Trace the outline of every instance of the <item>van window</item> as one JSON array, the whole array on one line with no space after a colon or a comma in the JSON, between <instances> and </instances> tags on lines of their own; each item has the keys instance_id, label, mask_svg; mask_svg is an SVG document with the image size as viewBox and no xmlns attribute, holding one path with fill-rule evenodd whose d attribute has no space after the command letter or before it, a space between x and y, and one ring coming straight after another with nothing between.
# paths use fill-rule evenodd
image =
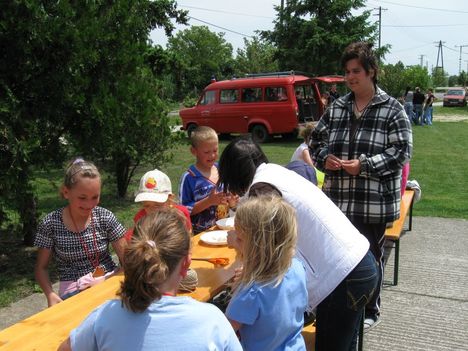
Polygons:
<instances>
[{"instance_id":1,"label":"van window","mask_svg":"<svg viewBox=\"0 0 468 351\"><path fill-rule=\"evenodd\" d=\"M283 101L287 100L287 93L285 87L266 87L265 90L265 96L267 101Z\"/></svg>"},{"instance_id":2,"label":"van window","mask_svg":"<svg viewBox=\"0 0 468 351\"><path fill-rule=\"evenodd\" d=\"M220 93L220 103L234 103L238 102L238 93L237 89L229 89L225 90L221 90Z\"/></svg>"},{"instance_id":3,"label":"van window","mask_svg":"<svg viewBox=\"0 0 468 351\"><path fill-rule=\"evenodd\" d=\"M311 85L304 85L303 88L304 98L308 101L315 104L316 100L315 94L314 90Z\"/></svg>"},{"instance_id":4,"label":"van window","mask_svg":"<svg viewBox=\"0 0 468 351\"><path fill-rule=\"evenodd\" d=\"M215 103L215 91L211 90L212 91L206 91L200 101L200 105L204 105L213 104Z\"/></svg>"},{"instance_id":5,"label":"van window","mask_svg":"<svg viewBox=\"0 0 468 351\"><path fill-rule=\"evenodd\" d=\"M262 101L262 89L260 88L245 88L243 89L242 90L242 102L257 102Z\"/></svg>"}]
</instances>

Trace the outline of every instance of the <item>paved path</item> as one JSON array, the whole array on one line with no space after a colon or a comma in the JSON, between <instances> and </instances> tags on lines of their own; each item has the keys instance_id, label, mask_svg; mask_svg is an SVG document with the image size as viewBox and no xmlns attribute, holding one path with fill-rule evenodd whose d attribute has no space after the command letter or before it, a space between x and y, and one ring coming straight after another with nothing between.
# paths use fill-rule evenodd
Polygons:
<instances>
[{"instance_id":1,"label":"paved path","mask_svg":"<svg viewBox=\"0 0 468 351\"><path fill-rule=\"evenodd\" d=\"M420 217L414 217L413 230L401 237L399 285L395 287L391 286L384 287L382 294L382 322L366 334L364 351L398 350L445 351L468 350L468 221L464 220ZM42 294L35 294L6 308L0 309L0 330L46 307L45 299ZM393 252L386 270L386 280L391 281L393 270Z\"/></svg>"},{"instance_id":2,"label":"paved path","mask_svg":"<svg viewBox=\"0 0 468 351\"><path fill-rule=\"evenodd\" d=\"M437 218L414 217L413 230L401 237L399 283L396 287L390 286L384 288L382 294L382 322L365 335L365 351L397 350L427 350L431 351L442 350L468 350L468 221ZM393 268L393 252L385 273L387 281L392 278Z\"/></svg>"}]
</instances>

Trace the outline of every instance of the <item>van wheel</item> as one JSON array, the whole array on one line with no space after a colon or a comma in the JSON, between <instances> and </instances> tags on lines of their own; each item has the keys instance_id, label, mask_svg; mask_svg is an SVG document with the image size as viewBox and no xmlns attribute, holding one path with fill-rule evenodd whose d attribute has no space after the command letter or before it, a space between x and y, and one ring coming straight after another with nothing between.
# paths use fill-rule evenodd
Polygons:
<instances>
[{"instance_id":1,"label":"van wheel","mask_svg":"<svg viewBox=\"0 0 468 351\"><path fill-rule=\"evenodd\" d=\"M191 134L197 127L197 125L195 124L189 124L187 127L187 135L190 139L191 136Z\"/></svg>"},{"instance_id":2,"label":"van wheel","mask_svg":"<svg viewBox=\"0 0 468 351\"><path fill-rule=\"evenodd\" d=\"M262 125L256 125L252 127L251 132L252 138L255 142L260 143L264 143L266 142L270 139L270 135L268 133L267 129Z\"/></svg>"}]
</instances>

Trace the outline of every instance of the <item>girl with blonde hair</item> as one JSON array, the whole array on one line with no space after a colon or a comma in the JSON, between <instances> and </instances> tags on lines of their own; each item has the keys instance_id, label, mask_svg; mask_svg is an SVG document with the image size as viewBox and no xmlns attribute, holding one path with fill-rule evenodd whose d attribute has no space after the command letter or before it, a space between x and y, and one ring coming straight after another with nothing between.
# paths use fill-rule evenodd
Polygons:
<instances>
[{"instance_id":1,"label":"girl with blonde hair","mask_svg":"<svg viewBox=\"0 0 468 351\"><path fill-rule=\"evenodd\" d=\"M199 302L187 296L176 296L179 283L186 274L191 262L190 246L191 236L186 227L184 217L176 208L163 208L144 217L136 224L133 237L125 251L124 259L125 277L118 294L121 298L108 301L92 312L79 327L72 331L68 340L63 343L60 350L175 350L242 350L239 342L233 330L224 316L215 306Z\"/></svg>"},{"instance_id":2,"label":"girl with blonde hair","mask_svg":"<svg viewBox=\"0 0 468 351\"><path fill-rule=\"evenodd\" d=\"M297 238L296 214L294 209L279 197L275 196L261 196L254 198L250 198L240 205L236 212L235 223L237 247L242 258L243 266L234 294L227 309L226 314L235 330L239 330L244 350L305 350L305 345L301 332L303 325L303 318L308 299L305 278L305 271L301 262L294 257Z\"/></svg>"},{"instance_id":3,"label":"girl with blonde hair","mask_svg":"<svg viewBox=\"0 0 468 351\"><path fill-rule=\"evenodd\" d=\"M38 227L34 243L38 250L35 272L36 279L47 298L48 306L54 305L103 280L118 268L110 255L109 243L113 247L121 262L126 241L123 237L125 229L119 222L111 211L99 206L101 187L101 178L97 167L91 162L78 158L68 165L61 190L61 196L68 201L67 205L52 212L45 216ZM60 281L58 294L53 290L48 271L49 261L54 258Z\"/></svg>"}]
</instances>

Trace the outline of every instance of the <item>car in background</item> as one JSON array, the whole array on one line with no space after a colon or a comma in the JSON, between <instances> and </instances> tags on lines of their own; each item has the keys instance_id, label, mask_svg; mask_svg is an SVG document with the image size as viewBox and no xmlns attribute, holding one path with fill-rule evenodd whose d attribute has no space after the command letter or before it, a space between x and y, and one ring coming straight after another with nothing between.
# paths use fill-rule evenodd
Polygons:
<instances>
[{"instance_id":1,"label":"car in background","mask_svg":"<svg viewBox=\"0 0 468 351\"><path fill-rule=\"evenodd\" d=\"M443 97L443 105L444 107L453 106L459 106L463 107L467 105L467 93L465 89L466 88L449 88Z\"/></svg>"},{"instance_id":2,"label":"car in background","mask_svg":"<svg viewBox=\"0 0 468 351\"><path fill-rule=\"evenodd\" d=\"M343 76L318 77L314 78L291 71L248 75L244 78L240 78L213 82L205 88L194 107L180 110L179 114L183 124L182 129L187 131L188 135L198 126L208 126L214 129L218 134L245 133L251 133L254 140L261 143L268 141L273 135L281 135L289 138L297 136L298 129L301 124L311 121L317 121L323 113L326 106L322 100L319 88L319 82L330 84L344 82Z\"/></svg>"}]
</instances>

